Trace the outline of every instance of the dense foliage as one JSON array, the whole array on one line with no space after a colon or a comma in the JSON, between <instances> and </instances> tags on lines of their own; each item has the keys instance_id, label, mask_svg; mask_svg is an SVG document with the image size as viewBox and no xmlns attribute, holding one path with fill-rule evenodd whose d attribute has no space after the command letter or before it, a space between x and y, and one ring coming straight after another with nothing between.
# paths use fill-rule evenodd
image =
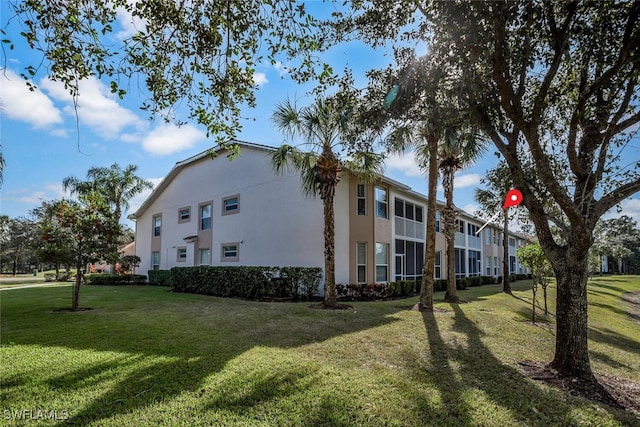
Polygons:
<instances>
[{"instance_id":1,"label":"dense foliage","mask_svg":"<svg viewBox=\"0 0 640 427\"><path fill-rule=\"evenodd\" d=\"M226 297L233 297L249 299L280 298L309 299L317 293L322 274L321 268L291 267L231 266L227 267L202 266L200 267L176 267L171 269L172 290L176 292L184 292Z\"/></svg>"}]
</instances>

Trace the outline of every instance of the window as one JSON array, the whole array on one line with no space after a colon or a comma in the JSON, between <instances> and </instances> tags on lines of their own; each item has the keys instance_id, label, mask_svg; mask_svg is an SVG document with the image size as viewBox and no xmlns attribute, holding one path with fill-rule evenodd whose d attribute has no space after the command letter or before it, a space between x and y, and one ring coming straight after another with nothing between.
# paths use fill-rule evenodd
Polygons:
<instances>
[{"instance_id":1,"label":"window","mask_svg":"<svg viewBox=\"0 0 640 427\"><path fill-rule=\"evenodd\" d=\"M455 269L456 277L466 277L466 266L465 253L465 249L454 248L455 260Z\"/></svg>"},{"instance_id":2,"label":"window","mask_svg":"<svg viewBox=\"0 0 640 427\"><path fill-rule=\"evenodd\" d=\"M357 215L366 215L366 188L365 184L357 184Z\"/></svg>"},{"instance_id":3,"label":"window","mask_svg":"<svg viewBox=\"0 0 640 427\"><path fill-rule=\"evenodd\" d=\"M190 207L179 208L178 221L178 223L185 223L190 221Z\"/></svg>"},{"instance_id":4,"label":"window","mask_svg":"<svg viewBox=\"0 0 640 427\"><path fill-rule=\"evenodd\" d=\"M232 243L223 243L221 246L221 262L232 262L239 261L239 242L234 242Z\"/></svg>"},{"instance_id":5,"label":"window","mask_svg":"<svg viewBox=\"0 0 640 427\"><path fill-rule=\"evenodd\" d=\"M388 244L382 243L376 243L376 257L375 255L376 263L376 282L388 282Z\"/></svg>"},{"instance_id":6,"label":"window","mask_svg":"<svg viewBox=\"0 0 640 427\"><path fill-rule=\"evenodd\" d=\"M476 276L481 275L481 252L472 250L468 250L468 276Z\"/></svg>"},{"instance_id":7,"label":"window","mask_svg":"<svg viewBox=\"0 0 640 427\"><path fill-rule=\"evenodd\" d=\"M436 225L435 223L436 232L440 232L440 211L436 211Z\"/></svg>"},{"instance_id":8,"label":"window","mask_svg":"<svg viewBox=\"0 0 640 427\"><path fill-rule=\"evenodd\" d=\"M441 277L441 266L442 262L441 261L442 251L436 251L435 254L434 270L436 279L440 279Z\"/></svg>"},{"instance_id":9,"label":"window","mask_svg":"<svg viewBox=\"0 0 640 427\"><path fill-rule=\"evenodd\" d=\"M187 256L187 248L185 247L178 247L177 250L177 262L186 262Z\"/></svg>"},{"instance_id":10,"label":"window","mask_svg":"<svg viewBox=\"0 0 640 427\"><path fill-rule=\"evenodd\" d=\"M495 245L499 245L499 232L497 230L493 230L493 244Z\"/></svg>"},{"instance_id":11,"label":"window","mask_svg":"<svg viewBox=\"0 0 640 427\"><path fill-rule=\"evenodd\" d=\"M492 258L491 256L487 256L486 259L486 275L490 277L492 269L491 264Z\"/></svg>"},{"instance_id":12,"label":"window","mask_svg":"<svg viewBox=\"0 0 640 427\"><path fill-rule=\"evenodd\" d=\"M509 257L510 269L510 274L515 274L516 272L516 258L515 256L511 256Z\"/></svg>"},{"instance_id":13,"label":"window","mask_svg":"<svg viewBox=\"0 0 640 427\"><path fill-rule=\"evenodd\" d=\"M152 252L151 257L151 269L154 270L159 270L160 268L160 252Z\"/></svg>"},{"instance_id":14,"label":"window","mask_svg":"<svg viewBox=\"0 0 640 427\"><path fill-rule=\"evenodd\" d=\"M211 261L211 252L209 248L202 248L204 249L199 249L199 265L210 265Z\"/></svg>"},{"instance_id":15,"label":"window","mask_svg":"<svg viewBox=\"0 0 640 427\"><path fill-rule=\"evenodd\" d=\"M223 199L222 215L228 215L232 214L239 213L240 209L239 204L239 195L233 195L235 196L228 197Z\"/></svg>"},{"instance_id":16,"label":"window","mask_svg":"<svg viewBox=\"0 0 640 427\"><path fill-rule=\"evenodd\" d=\"M490 245L491 243L491 239L492 231L490 228L486 228L485 231L485 243L486 245Z\"/></svg>"},{"instance_id":17,"label":"window","mask_svg":"<svg viewBox=\"0 0 640 427\"><path fill-rule=\"evenodd\" d=\"M458 231L456 232L463 233L464 235L465 229L464 225L465 225L464 221L455 219L455 223Z\"/></svg>"},{"instance_id":18,"label":"window","mask_svg":"<svg viewBox=\"0 0 640 427\"><path fill-rule=\"evenodd\" d=\"M161 217L162 216L158 215L153 217L153 237L157 237L161 235Z\"/></svg>"},{"instance_id":19,"label":"window","mask_svg":"<svg viewBox=\"0 0 640 427\"><path fill-rule=\"evenodd\" d=\"M472 236L476 236L476 234L479 228L478 226L470 223L467 224L467 229L468 235Z\"/></svg>"},{"instance_id":20,"label":"window","mask_svg":"<svg viewBox=\"0 0 640 427\"><path fill-rule=\"evenodd\" d=\"M499 270L500 262L498 257L494 257L494 275L497 276L499 275Z\"/></svg>"},{"instance_id":21,"label":"window","mask_svg":"<svg viewBox=\"0 0 640 427\"><path fill-rule=\"evenodd\" d=\"M396 217L400 217L408 219L414 221L422 223L423 221L423 209L422 207L398 198L394 198L394 214Z\"/></svg>"},{"instance_id":22,"label":"window","mask_svg":"<svg viewBox=\"0 0 640 427\"><path fill-rule=\"evenodd\" d=\"M388 204L387 189L380 187L375 187L376 212L376 216L380 218L388 218Z\"/></svg>"},{"instance_id":23,"label":"window","mask_svg":"<svg viewBox=\"0 0 640 427\"><path fill-rule=\"evenodd\" d=\"M416 206L415 209L415 220L422 223L423 221L423 208L420 206Z\"/></svg>"},{"instance_id":24,"label":"window","mask_svg":"<svg viewBox=\"0 0 640 427\"><path fill-rule=\"evenodd\" d=\"M421 280L424 263L424 243L409 240L397 239L395 241L395 259L396 263L395 270L395 274L396 280Z\"/></svg>"},{"instance_id":25,"label":"window","mask_svg":"<svg viewBox=\"0 0 640 427\"><path fill-rule=\"evenodd\" d=\"M211 229L211 204L200 205L200 229L203 230L207 230Z\"/></svg>"},{"instance_id":26,"label":"window","mask_svg":"<svg viewBox=\"0 0 640 427\"><path fill-rule=\"evenodd\" d=\"M367 242L358 242L356 248L356 270L357 268L356 277L357 283L367 283Z\"/></svg>"}]
</instances>

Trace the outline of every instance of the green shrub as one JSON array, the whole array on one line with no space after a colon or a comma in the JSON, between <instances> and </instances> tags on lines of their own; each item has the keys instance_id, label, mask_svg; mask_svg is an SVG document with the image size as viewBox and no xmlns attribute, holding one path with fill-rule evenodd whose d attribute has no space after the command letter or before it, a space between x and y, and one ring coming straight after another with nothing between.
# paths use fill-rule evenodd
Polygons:
<instances>
[{"instance_id":1,"label":"green shrub","mask_svg":"<svg viewBox=\"0 0 640 427\"><path fill-rule=\"evenodd\" d=\"M497 277L495 281L496 284L501 284L502 282L502 276L497 276Z\"/></svg>"},{"instance_id":2,"label":"green shrub","mask_svg":"<svg viewBox=\"0 0 640 427\"><path fill-rule=\"evenodd\" d=\"M171 270L149 270L148 272L149 284L159 286L167 286L171 287L173 282L172 281L172 275Z\"/></svg>"},{"instance_id":3,"label":"green shrub","mask_svg":"<svg viewBox=\"0 0 640 427\"><path fill-rule=\"evenodd\" d=\"M317 293L322 275L322 270L318 268L296 267L234 266L203 266L201 267L176 267L171 269L172 283L172 290L176 292L195 293L215 296L251 299L278 298L309 299Z\"/></svg>"},{"instance_id":4,"label":"green shrub","mask_svg":"<svg viewBox=\"0 0 640 427\"><path fill-rule=\"evenodd\" d=\"M434 283L434 291L446 291L447 287L447 280L445 279L436 279Z\"/></svg>"},{"instance_id":5,"label":"green shrub","mask_svg":"<svg viewBox=\"0 0 640 427\"><path fill-rule=\"evenodd\" d=\"M467 278L460 278L456 279L456 289L459 290L464 290L466 289L468 285Z\"/></svg>"},{"instance_id":6,"label":"green shrub","mask_svg":"<svg viewBox=\"0 0 640 427\"><path fill-rule=\"evenodd\" d=\"M495 282L495 278L492 276L481 276L483 285L494 284Z\"/></svg>"},{"instance_id":7,"label":"green shrub","mask_svg":"<svg viewBox=\"0 0 640 427\"><path fill-rule=\"evenodd\" d=\"M290 285L289 290L292 296L301 298L302 299L310 300L313 296L318 294L319 286L322 279L322 269L315 267L283 267L279 269L280 277L289 281Z\"/></svg>"},{"instance_id":8,"label":"green shrub","mask_svg":"<svg viewBox=\"0 0 640 427\"><path fill-rule=\"evenodd\" d=\"M467 286L472 287L477 287L482 285L483 283L483 279L479 276L471 276L473 277L468 277L466 278Z\"/></svg>"},{"instance_id":9,"label":"green shrub","mask_svg":"<svg viewBox=\"0 0 640 427\"><path fill-rule=\"evenodd\" d=\"M72 274L70 271L64 271L66 272L61 272L56 276L56 280L59 281L69 281L73 275Z\"/></svg>"},{"instance_id":10,"label":"green shrub","mask_svg":"<svg viewBox=\"0 0 640 427\"><path fill-rule=\"evenodd\" d=\"M95 274L89 274L85 275L85 282L90 285L103 285L107 286L128 285L142 285L146 284L146 276L142 275L126 274L121 275L113 274L106 274L99 273Z\"/></svg>"}]
</instances>

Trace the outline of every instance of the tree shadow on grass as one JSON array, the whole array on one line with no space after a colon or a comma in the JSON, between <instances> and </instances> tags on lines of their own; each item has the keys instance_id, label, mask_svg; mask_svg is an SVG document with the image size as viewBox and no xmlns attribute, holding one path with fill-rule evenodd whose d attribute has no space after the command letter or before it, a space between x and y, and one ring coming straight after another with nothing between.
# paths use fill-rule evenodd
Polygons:
<instances>
[{"instance_id":1,"label":"tree shadow on grass","mask_svg":"<svg viewBox=\"0 0 640 427\"><path fill-rule=\"evenodd\" d=\"M588 330L588 335L589 339L611 346L613 346L633 354L640 354L640 342L607 328L598 328L590 326Z\"/></svg>"},{"instance_id":2,"label":"tree shadow on grass","mask_svg":"<svg viewBox=\"0 0 640 427\"><path fill-rule=\"evenodd\" d=\"M120 309L116 306L102 306L99 297L91 302L96 310L82 313L52 314L52 304L45 301L27 311L3 309L3 346L26 345L47 348L63 347L72 350L68 357L78 357L78 369L69 369L62 374L40 375L39 387L46 387L48 396L33 396L33 407L45 407L54 395L66 396L81 391L87 398L76 408L68 408L70 417L59 425L103 424L125 414L142 411L159 402L170 400L184 394L194 396L202 392L205 379L220 372L234 358L258 346L287 349L325 341L332 338L391 323L397 320L390 315L399 311L390 306L378 307L374 310L342 311L327 311L309 310L305 304L258 303L217 298L176 295L156 306L146 301L141 305ZM286 369L279 375L257 379L254 388L239 398L217 398L212 400L211 408L227 407L229 411L239 411L262 399L276 399L280 396L286 396L312 376L303 368L290 372ZM34 380L27 371L10 376L8 384L3 381L2 397L5 408L21 409L12 396L32 396L27 390ZM33 328L26 333L20 333L31 320L47 327ZM75 354L76 350L91 350L91 360ZM95 291L97 296L109 290Z\"/></svg>"},{"instance_id":3,"label":"tree shadow on grass","mask_svg":"<svg viewBox=\"0 0 640 427\"><path fill-rule=\"evenodd\" d=\"M438 314L426 312L422 313L434 369L445 369L444 379L437 380L435 384L443 395L449 398L442 402L450 409L454 408L460 419L459 425L471 425L472 416L467 401L470 390L478 390L495 405L507 409L513 418L526 425L546 425L553 420L565 419L569 423L574 406L567 405L562 397L555 392L545 390L528 379L517 369L507 365L495 357L482 341L482 332L475 323L467 318L459 305L451 304L454 314L454 322L452 330L460 334L465 339L445 341L440 334L438 324ZM610 410L613 416L624 422L619 412ZM452 372L451 364L455 364L457 368L456 373ZM439 371L433 378L442 378Z\"/></svg>"}]
</instances>

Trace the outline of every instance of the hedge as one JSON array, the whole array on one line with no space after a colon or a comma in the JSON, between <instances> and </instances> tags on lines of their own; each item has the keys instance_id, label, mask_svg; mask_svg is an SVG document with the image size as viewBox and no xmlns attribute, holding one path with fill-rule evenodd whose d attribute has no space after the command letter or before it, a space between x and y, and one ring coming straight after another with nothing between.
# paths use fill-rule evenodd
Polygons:
<instances>
[{"instance_id":1,"label":"hedge","mask_svg":"<svg viewBox=\"0 0 640 427\"><path fill-rule=\"evenodd\" d=\"M148 272L149 284L157 286L166 286L171 287L173 283L171 270L149 270Z\"/></svg>"},{"instance_id":2,"label":"hedge","mask_svg":"<svg viewBox=\"0 0 640 427\"><path fill-rule=\"evenodd\" d=\"M256 266L203 266L199 267L176 267L171 269L172 291L176 292L193 293L225 297L234 297L248 299L262 299L279 298L301 300L310 299L318 292L320 281L322 277L322 269L313 267L278 267Z\"/></svg>"},{"instance_id":3,"label":"hedge","mask_svg":"<svg viewBox=\"0 0 640 427\"><path fill-rule=\"evenodd\" d=\"M106 285L110 286L119 285L142 285L146 284L146 276L142 275L128 274L124 274L120 275L116 274L110 274L98 273L96 274L88 274L84 276L87 284L92 285Z\"/></svg>"}]
</instances>

